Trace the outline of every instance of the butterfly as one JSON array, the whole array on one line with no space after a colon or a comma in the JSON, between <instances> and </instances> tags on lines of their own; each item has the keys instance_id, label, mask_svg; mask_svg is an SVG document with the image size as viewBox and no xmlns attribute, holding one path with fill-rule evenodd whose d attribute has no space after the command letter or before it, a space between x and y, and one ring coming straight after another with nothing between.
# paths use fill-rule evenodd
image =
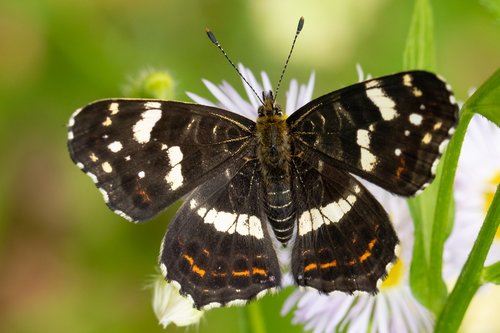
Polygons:
<instances>
[{"instance_id":1,"label":"butterfly","mask_svg":"<svg viewBox=\"0 0 500 333\"><path fill-rule=\"evenodd\" d=\"M273 242L291 248L290 269L296 285L315 288L323 293L364 291L373 294L377 293L377 283L387 276L388 266L396 260L395 250L398 238L383 207L354 175L361 177L397 195L412 196L422 191L434 178L439 159L457 124L458 109L449 85L440 77L425 71L408 71L372 79L343 88L315 99L286 116L271 92L263 92L256 121L220 108L184 102L141 99L107 99L94 102L76 111L70 119L68 129L68 146L71 158L94 182L113 211L128 220L138 222L151 219L177 200L185 199L163 238L159 260L163 275L192 300L195 307L205 309L219 306L240 305L281 287L282 274Z\"/></svg>"}]
</instances>

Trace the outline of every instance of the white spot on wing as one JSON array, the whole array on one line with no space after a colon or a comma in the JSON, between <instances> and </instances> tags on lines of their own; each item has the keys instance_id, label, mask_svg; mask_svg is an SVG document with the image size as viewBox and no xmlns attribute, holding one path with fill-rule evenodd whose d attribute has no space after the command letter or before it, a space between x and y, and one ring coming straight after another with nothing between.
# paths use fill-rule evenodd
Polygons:
<instances>
[{"instance_id":1,"label":"white spot on wing","mask_svg":"<svg viewBox=\"0 0 500 333\"><path fill-rule=\"evenodd\" d=\"M421 90L416 87L415 86L412 90L413 95L416 97L421 97L423 94Z\"/></svg>"},{"instance_id":2,"label":"white spot on wing","mask_svg":"<svg viewBox=\"0 0 500 333\"><path fill-rule=\"evenodd\" d=\"M448 139L444 140L439 146L439 152L442 153L443 153L447 146L449 141Z\"/></svg>"},{"instance_id":3,"label":"white spot on wing","mask_svg":"<svg viewBox=\"0 0 500 333\"><path fill-rule=\"evenodd\" d=\"M401 150L402 149L396 148L394 152L396 156L400 156L402 152Z\"/></svg>"},{"instance_id":4,"label":"white spot on wing","mask_svg":"<svg viewBox=\"0 0 500 333\"><path fill-rule=\"evenodd\" d=\"M439 162L439 159L437 159L432 163L431 170L432 175L435 175L436 173Z\"/></svg>"},{"instance_id":5,"label":"white spot on wing","mask_svg":"<svg viewBox=\"0 0 500 333\"><path fill-rule=\"evenodd\" d=\"M142 179L143 178L145 177L145 172L144 171L140 171L138 174L138 177Z\"/></svg>"},{"instance_id":6,"label":"white spot on wing","mask_svg":"<svg viewBox=\"0 0 500 333\"><path fill-rule=\"evenodd\" d=\"M109 110L111 113L111 115L114 115L118 113L119 111L119 103L115 102L114 102L109 105Z\"/></svg>"},{"instance_id":7,"label":"white spot on wing","mask_svg":"<svg viewBox=\"0 0 500 333\"><path fill-rule=\"evenodd\" d=\"M382 117L385 120L392 120L397 116L397 112L395 108L396 104L392 99L385 94L381 88L373 88L366 90L367 97L378 107ZM368 89L368 83L367 85Z\"/></svg>"},{"instance_id":8,"label":"white spot on wing","mask_svg":"<svg viewBox=\"0 0 500 333\"><path fill-rule=\"evenodd\" d=\"M357 200L356 196L351 194L344 199L343 197L336 202L332 202L325 206L318 209L316 208L311 209L302 213L298 220L299 225L298 227L298 231L301 236L318 229L323 225L327 225L333 223L338 223L351 209ZM353 188L355 193L359 193L360 189L357 185Z\"/></svg>"},{"instance_id":9,"label":"white spot on wing","mask_svg":"<svg viewBox=\"0 0 500 333\"><path fill-rule=\"evenodd\" d=\"M161 109L149 109L151 110L144 111L141 116L143 118L137 122L133 127L134 139L139 143L145 143L149 142L150 138L151 132L156 123L160 120L161 116Z\"/></svg>"},{"instance_id":10,"label":"white spot on wing","mask_svg":"<svg viewBox=\"0 0 500 333\"><path fill-rule=\"evenodd\" d=\"M423 143L425 144L429 144L431 142L432 138L432 134L428 132L424 135L424 136L422 140Z\"/></svg>"},{"instance_id":11,"label":"white spot on wing","mask_svg":"<svg viewBox=\"0 0 500 333\"><path fill-rule=\"evenodd\" d=\"M190 204L190 208L193 209L197 207L198 205L197 201L195 199L191 199Z\"/></svg>"},{"instance_id":12,"label":"white spot on wing","mask_svg":"<svg viewBox=\"0 0 500 333\"><path fill-rule=\"evenodd\" d=\"M369 148L370 144L370 136L369 131L362 129L361 129L357 131L357 144L362 147L365 148Z\"/></svg>"},{"instance_id":13,"label":"white spot on wing","mask_svg":"<svg viewBox=\"0 0 500 333\"><path fill-rule=\"evenodd\" d=\"M412 85L412 79L411 75L407 73L403 77L403 84L408 87L411 87Z\"/></svg>"},{"instance_id":14,"label":"white spot on wing","mask_svg":"<svg viewBox=\"0 0 500 333\"><path fill-rule=\"evenodd\" d=\"M148 109L160 109L161 107L161 103L159 102L155 102L149 101L151 102L146 102L144 105L145 108Z\"/></svg>"},{"instance_id":15,"label":"white spot on wing","mask_svg":"<svg viewBox=\"0 0 500 333\"><path fill-rule=\"evenodd\" d=\"M376 165L377 161L376 157L368 150L364 148L361 148L361 161L360 159L362 169L366 171L372 171Z\"/></svg>"},{"instance_id":16,"label":"white spot on wing","mask_svg":"<svg viewBox=\"0 0 500 333\"><path fill-rule=\"evenodd\" d=\"M172 190L176 190L178 188L183 185L184 179L182 173L182 167L180 163L183 159L183 155L181 150L179 146L173 146L167 149L167 154L169 159L169 163L172 168L165 177L165 179L170 186Z\"/></svg>"},{"instance_id":17,"label":"white spot on wing","mask_svg":"<svg viewBox=\"0 0 500 333\"><path fill-rule=\"evenodd\" d=\"M109 162L105 161L107 162L103 162L101 166L104 172L109 173L111 173L113 170Z\"/></svg>"},{"instance_id":18,"label":"white spot on wing","mask_svg":"<svg viewBox=\"0 0 500 333\"><path fill-rule=\"evenodd\" d=\"M370 80L365 83L365 87L368 89L375 87L380 83L376 80Z\"/></svg>"},{"instance_id":19,"label":"white spot on wing","mask_svg":"<svg viewBox=\"0 0 500 333\"><path fill-rule=\"evenodd\" d=\"M122 211L120 210L114 210L115 213L127 220L133 222L134 220L129 216Z\"/></svg>"},{"instance_id":20,"label":"white spot on wing","mask_svg":"<svg viewBox=\"0 0 500 333\"><path fill-rule=\"evenodd\" d=\"M86 174L91 178L93 182L97 184L98 183L98 179L97 178L93 173L87 172Z\"/></svg>"},{"instance_id":21,"label":"white spot on wing","mask_svg":"<svg viewBox=\"0 0 500 333\"><path fill-rule=\"evenodd\" d=\"M120 151L123 147L120 141L115 141L108 145L108 149L113 152L115 153Z\"/></svg>"},{"instance_id":22,"label":"white spot on wing","mask_svg":"<svg viewBox=\"0 0 500 333\"><path fill-rule=\"evenodd\" d=\"M170 186L172 190L175 190L182 186L184 180L182 174L181 165L179 164L175 166L166 174L165 179Z\"/></svg>"},{"instance_id":23,"label":"white spot on wing","mask_svg":"<svg viewBox=\"0 0 500 333\"><path fill-rule=\"evenodd\" d=\"M111 125L112 123L112 121L110 117L106 117L105 121L101 124L106 127L107 127Z\"/></svg>"},{"instance_id":24,"label":"white spot on wing","mask_svg":"<svg viewBox=\"0 0 500 333\"><path fill-rule=\"evenodd\" d=\"M171 146L167 151L168 156L170 165L175 165L181 162L183 158L183 155L181 150L179 146Z\"/></svg>"},{"instance_id":25,"label":"white spot on wing","mask_svg":"<svg viewBox=\"0 0 500 333\"><path fill-rule=\"evenodd\" d=\"M81 112L82 108L78 108L80 109L75 110L69 120L68 125L70 127L71 127L75 124L75 120L74 120L77 115Z\"/></svg>"},{"instance_id":26,"label":"white spot on wing","mask_svg":"<svg viewBox=\"0 0 500 333\"><path fill-rule=\"evenodd\" d=\"M456 105L456 100L454 95L450 95L449 99L450 103L454 105L455 103Z\"/></svg>"},{"instance_id":27,"label":"white spot on wing","mask_svg":"<svg viewBox=\"0 0 500 333\"><path fill-rule=\"evenodd\" d=\"M99 190L101 193L106 204L107 203L109 202L109 197L107 193L104 189L100 188L99 189Z\"/></svg>"},{"instance_id":28,"label":"white spot on wing","mask_svg":"<svg viewBox=\"0 0 500 333\"><path fill-rule=\"evenodd\" d=\"M212 224L216 230L221 232L225 232L230 234L237 233L244 236L252 236L258 239L264 239L264 233L260 219L255 216L250 216L246 214L237 214L221 211L217 211L213 208L208 211L205 207L202 207L197 210L198 215L203 218L205 224ZM193 200L189 203L192 209L196 208L197 203Z\"/></svg>"},{"instance_id":29,"label":"white spot on wing","mask_svg":"<svg viewBox=\"0 0 500 333\"><path fill-rule=\"evenodd\" d=\"M409 119L410 123L411 123L417 126L420 126L422 122L423 118L421 115L415 113L411 113L413 114L410 114Z\"/></svg>"}]
</instances>

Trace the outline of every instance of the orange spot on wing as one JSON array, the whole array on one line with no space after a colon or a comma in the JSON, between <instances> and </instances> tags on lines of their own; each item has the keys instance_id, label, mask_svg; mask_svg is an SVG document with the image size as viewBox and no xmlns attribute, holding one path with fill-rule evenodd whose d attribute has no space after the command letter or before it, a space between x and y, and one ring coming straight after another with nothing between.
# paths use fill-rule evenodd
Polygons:
<instances>
[{"instance_id":1,"label":"orange spot on wing","mask_svg":"<svg viewBox=\"0 0 500 333\"><path fill-rule=\"evenodd\" d=\"M375 245L377 241L377 239L373 239L368 245L369 250L372 250Z\"/></svg>"},{"instance_id":2,"label":"orange spot on wing","mask_svg":"<svg viewBox=\"0 0 500 333\"><path fill-rule=\"evenodd\" d=\"M367 258L371 256L371 252L369 251L365 251L363 255L359 257L359 262L365 262L363 261L367 260Z\"/></svg>"},{"instance_id":3,"label":"orange spot on wing","mask_svg":"<svg viewBox=\"0 0 500 333\"><path fill-rule=\"evenodd\" d=\"M314 269L317 269L317 264L313 263L309 264L304 268L305 273L306 272Z\"/></svg>"},{"instance_id":4,"label":"orange spot on wing","mask_svg":"<svg viewBox=\"0 0 500 333\"><path fill-rule=\"evenodd\" d=\"M354 259L350 261L347 263L349 266L352 266L356 264L356 260Z\"/></svg>"},{"instance_id":5,"label":"orange spot on wing","mask_svg":"<svg viewBox=\"0 0 500 333\"><path fill-rule=\"evenodd\" d=\"M202 277L204 277L206 273L206 271L198 266L194 264L194 259L190 256L186 254L184 254L183 257L184 258L188 261L191 266L191 270L195 273Z\"/></svg>"},{"instance_id":6,"label":"orange spot on wing","mask_svg":"<svg viewBox=\"0 0 500 333\"><path fill-rule=\"evenodd\" d=\"M397 168L396 173L397 177L399 178L404 170L405 170L405 164L406 164L404 159L402 157L400 160L400 166Z\"/></svg>"},{"instance_id":7,"label":"orange spot on wing","mask_svg":"<svg viewBox=\"0 0 500 333\"><path fill-rule=\"evenodd\" d=\"M192 267L192 271L202 277L206 274L206 271L202 269L196 265L193 265Z\"/></svg>"},{"instance_id":8,"label":"orange spot on wing","mask_svg":"<svg viewBox=\"0 0 500 333\"><path fill-rule=\"evenodd\" d=\"M193 265L194 261L194 259L188 255L184 254L186 255L183 255L183 257L191 264L189 265Z\"/></svg>"},{"instance_id":9,"label":"orange spot on wing","mask_svg":"<svg viewBox=\"0 0 500 333\"><path fill-rule=\"evenodd\" d=\"M233 271L232 274L234 276L248 276L250 275L250 271L246 270L244 271Z\"/></svg>"},{"instance_id":10,"label":"orange spot on wing","mask_svg":"<svg viewBox=\"0 0 500 333\"><path fill-rule=\"evenodd\" d=\"M267 275L267 271L265 269L255 268L255 266L252 270L252 274L265 275L263 276Z\"/></svg>"},{"instance_id":11,"label":"orange spot on wing","mask_svg":"<svg viewBox=\"0 0 500 333\"><path fill-rule=\"evenodd\" d=\"M337 264L336 260L333 260L333 261L323 264L320 265L320 268L323 269L332 267L336 267L337 265Z\"/></svg>"}]
</instances>

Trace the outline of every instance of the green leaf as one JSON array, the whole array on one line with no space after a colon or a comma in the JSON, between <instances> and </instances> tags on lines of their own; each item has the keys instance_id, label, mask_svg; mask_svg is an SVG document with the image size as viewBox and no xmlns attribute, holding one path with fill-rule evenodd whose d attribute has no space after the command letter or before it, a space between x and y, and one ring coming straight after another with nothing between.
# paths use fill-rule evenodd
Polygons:
<instances>
[{"instance_id":1,"label":"green leaf","mask_svg":"<svg viewBox=\"0 0 500 333\"><path fill-rule=\"evenodd\" d=\"M409 33L406 41L406 45L403 56L403 67L406 69L420 69L435 70L435 57L434 34L432 9L429 3L429 0L416 0L414 8Z\"/></svg>"},{"instance_id":2,"label":"green leaf","mask_svg":"<svg viewBox=\"0 0 500 333\"><path fill-rule=\"evenodd\" d=\"M484 283L493 283L499 285L500 283L500 261L499 261L494 264L483 268L482 281Z\"/></svg>"},{"instance_id":3,"label":"green leaf","mask_svg":"<svg viewBox=\"0 0 500 333\"><path fill-rule=\"evenodd\" d=\"M490 12L492 12L496 19L499 20L500 20L500 1L498 0L480 0L480 4L487 8Z\"/></svg>"},{"instance_id":4,"label":"green leaf","mask_svg":"<svg viewBox=\"0 0 500 333\"><path fill-rule=\"evenodd\" d=\"M435 332L456 332L461 324L464 315L474 295L481 284L485 276L483 266L487 255L500 223L500 186L498 186L491 205L472 249L453 290L447 300L440 315L436 321ZM486 270L491 277L497 276L499 268L497 263Z\"/></svg>"},{"instance_id":5,"label":"green leaf","mask_svg":"<svg viewBox=\"0 0 500 333\"><path fill-rule=\"evenodd\" d=\"M464 107L472 112L481 114L500 127L500 69L497 69L495 73L483 84L475 92L465 103Z\"/></svg>"},{"instance_id":6,"label":"green leaf","mask_svg":"<svg viewBox=\"0 0 500 333\"><path fill-rule=\"evenodd\" d=\"M446 286L441 277L440 263L438 269L434 268L434 274L430 277L431 266L435 258L431 248L431 242L433 231L434 215L443 167L443 163L440 163L436 177L432 185L427 188L421 196L408 200L408 203L415 227L415 236L412 261L410 269L410 285L415 296L426 307L437 313L444 302L447 294ZM416 69L435 70L435 51L433 35L433 20L432 9L428 0L416 0L405 50L403 56L404 69ZM441 221L446 230L451 230L451 218ZM443 245L448 232L440 234L439 242ZM449 210L453 205L447 205Z\"/></svg>"}]
</instances>

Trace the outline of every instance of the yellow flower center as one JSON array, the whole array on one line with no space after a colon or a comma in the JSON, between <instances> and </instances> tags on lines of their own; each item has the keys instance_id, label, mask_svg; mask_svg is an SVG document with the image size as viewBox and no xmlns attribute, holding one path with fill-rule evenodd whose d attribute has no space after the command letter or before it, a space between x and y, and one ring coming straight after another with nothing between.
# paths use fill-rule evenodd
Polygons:
<instances>
[{"instance_id":1,"label":"yellow flower center","mask_svg":"<svg viewBox=\"0 0 500 333\"><path fill-rule=\"evenodd\" d=\"M393 286L399 285L402 279L404 270L404 266L400 257L392 267L389 272L387 277L383 282L380 287L381 289L395 287Z\"/></svg>"},{"instance_id":2,"label":"yellow flower center","mask_svg":"<svg viewBox=\"0 0 500 333\"><path fill-rule=\"evenodd\" d=\"M489 208L491 205L497 187L500 183L500 170L498 170L490 179L485 189L484 194L484 204L483 208L485 213L489 210ZM500 226L497 230L495 237L496 239L500 239Z\"/></svg>"}]
</instances>

